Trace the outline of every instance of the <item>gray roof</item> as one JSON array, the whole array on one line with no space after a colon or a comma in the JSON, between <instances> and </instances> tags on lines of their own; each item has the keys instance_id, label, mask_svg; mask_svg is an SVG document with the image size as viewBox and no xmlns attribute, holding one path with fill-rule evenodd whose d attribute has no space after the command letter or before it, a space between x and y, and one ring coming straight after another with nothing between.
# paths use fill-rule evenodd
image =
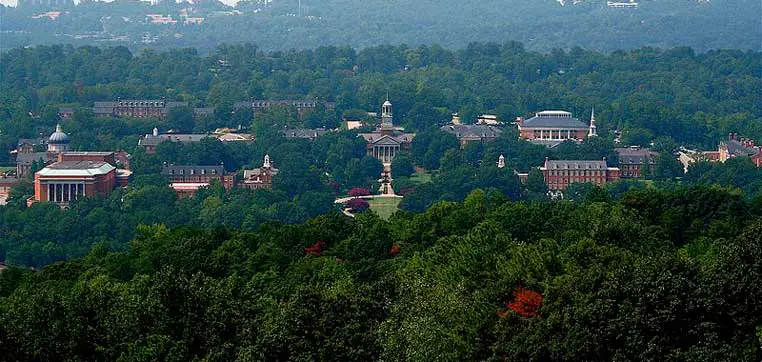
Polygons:
<instances>
[{"instance_id":1,"label":"gray roof","mask_svg":"<svg viewBox=\"0 0 762 362\"><path fill-rule=\"evenodd\" d=\"M165 176L176 175L183 175L187 176L194 175L218 175L222 176L224 174L224 170L223 166L207 166L185 165L165 165L161 171L161 175Z\"/></svg>"},{"instance_id":2,"label":"gray roof","mask_svg":"<svg viewBox=\"0 0 762 362\"><path fill-rule=\"evenodd\" d=\"M215 108L211 108L207 107L208 108L194 108L193 111L195 115L207 115L214 114L215 110Z\"/></svg>"},{"instance_id":3,"label":"gray roof","mask_svg":"<svg viewBox=\"0 0 762 362\"><path fill-rule=\"evenodd\" d=\"M597 169L604 170L608 168L606 162L602 160L591 161L585 160L547 160L545 164L545 168L549 170L554 169L560 169L564 170L571 169Z\"/></svg>"},{"instance_id":4,"label":"gray roof","mask_svg":"<svg viewBox=\"0 0 762 362\"><path fill-rule=\"evenodd\" d=\"M543 115L542 111L535 116L524 121L523 128L547 128L580 129L586 129L590 126L576 118L569 116L564 116L549 114L551 115Z\"/></svg>"},{"instance_id":5,"label":"gray roof","mask_svg":"<svg viewBox=\"0 0 762 362\"><path fill-rule=\"evenodd\" d=\"M17 183L19 179L16 177L12 177L0 176L0 185L6 185L13 184Z\"/></svg>"},{"instance_id":6,"label":"gray roof","mask_svg":"<svg viewBox=\"0 0 762 362\"><path fill-rule=\"evenodd\" d=\"M494 138L498 137L502 132L502 130L496 127L488 125L480 125L473 124L469 125L449 125L441 127L441 130L453 134L460 139L471 139Z\"/></svg>"},{"instance_id":7,"label":"gray roof","mask_svg":"<svg viewBox=\"0 0 762 362\"><path fill-rule=\"evenodd\" d=\"M414 133L405 133L397 132L392 135L385 135L380 132L374 132L370 133L363 133L358 135L363 137L367 143L378 144L384 144L390 141L395 144L412 143L413 140L416 134Z\"/></svg>"},{"instance_id":8,"label":"gray roof","mask_svg":"<svg viewBox=\"0 0 762 362\"><path fill-rule=\"evenodd\" d=\"M654 152L647 148L617 148L616 151L618 153L619 165L642 165L647 163L651 164L655 163L655 157L658 156L658 153Z\"/></svg>"},{"instance_id":9,"label":"gray roof","mask_svg":"<svg viewBox=\"0 0 762 362\"><path fill-rule=\"evenodd\" d=\"M52 153L44 152L33 152L31 153L18 153L16 156L16 164L26 165L30 165L34 162L39 162L37 161L42 160L47 163L50 162L55 161L57 158L56 154Z\"/></svg>"},{"instance_id":10,"label":"gray roof","mask_svg":"<svg viewBox=\"0 0 762 362\"><path fill-rule=\"evenodd\" d=\"M140 139L138 144L141 146L155 146L166 141L179 142L200 142L201 140L210 136L206 134L161 134L157 136L147 135Z\"/></svg>"},{"instance_id":11,"label":"gray roof","mask_svg":"<svg viewBox=\"0 0 762 362\"><path fill-rule=\"evenodd\" d=\"M745 147L737 140L729 140L721 142L721 144L726 146L729 154L733 156L750 156L754 155L758 152L753 149Z\"/></svg>"},{"instance_id":12,"label":"gray roof","mask_svg":"<svg viewBox=\"0 0 762 362\"><path fill-rule=\"evenodd\" d=\"M83 170L99 168L105 165L108 165L108 163L100 161L63 161L61 162L57 162L47 166L48 169L59 170Z\"/></svg>"},{"instance_id":13,"label":"gray roof","mask_svg":"<svg viewBox=\"0 0 762 362\"><path fill-rule=\"evenodd\" d=\"M284 137L289 138L311 138L309 139L319 137L329 132L324 128L319 128L317 129L288 129L282 131Z\"/></svg>"},{"instance_id":14,"label":"gray roof","mask_svg":"<svg viewBox=\"0 0 762 362\"><path fill-rule=\"evenodd\" d=\"M48 138L40 137L42 138L31 139L27 139L23 138L18 141L17 145L20 146L24 144L27 144L35 146L38 145L47 145L48 143Z\"/></svg>"},{"instance_id":15,"label":"gray roof","mask_svg":"<svg viewBox=\"0 0 762 362\"><path fill-rule=\"evenodd\" d=\"M262 172L263 168L257 168L249 170L244 170L244 174L243 176L245 180L247 180L255 176L258 176L262 174ZM270 173L272 175L277 175L279 171L277 168L273 168L272 167L268 169L267 169Z\"/></svg>"}]
</instances>

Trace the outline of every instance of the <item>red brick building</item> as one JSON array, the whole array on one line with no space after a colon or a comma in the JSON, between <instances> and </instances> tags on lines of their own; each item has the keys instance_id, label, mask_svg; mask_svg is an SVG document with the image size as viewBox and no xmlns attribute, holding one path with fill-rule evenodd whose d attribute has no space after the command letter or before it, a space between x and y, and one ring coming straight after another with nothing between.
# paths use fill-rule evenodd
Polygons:
<instances>
[{"instance_id":1,"label":"red brick building","mask_svg":"<svg viewBox=\"0 0 762 362\"><path fill-rule=\"evenodd\" d=\"M612 182L617 182L620 178L620 169L615 167L608 167L605 159L600 161L568 160L549 160L546 158L544 166L539 169L542 172L548 189L552 191L564 191L570 185L576 183L590 183L599 186Z\"/></svg>"},{"instance_id":2,"label":"red brick building","mask_svg":"<svg viewBox=\"0 0 762 362\"><path fill-rule=\"evenodd\" d=\"M100 161L62 161L49 165L36 173L34 183L35 194L33 202L52 202L63 205L82 197L90 197L110 194L117 186L117 168L108 163Z\"/></svg>"},{"instance_id":3,"label":"red brick building","mask_svg":"<svg viewBox=\"0 0 762 362\"><path fill-rule=\"evenodd\" d=\"M273 177L278 174L278 169L273 166L270 160L269 155L265 155L263 166L252 170L244 170L243 181L239 184L241 188L252 189L272 189Z\"/></svg>"},{"instance_id":4,"label":"red brick building","mask_svg":"<svg viewBox=\"0 0 762 362\"><path fill-rule=\"evenodd\" d=\"M535 114L535 116L526 120L521 117L517 118L516 123L519 133L519 138L550 146L554 146L567 140L583 141L586 137L597 135L597 126L595 125L594 112L591 116L591 120L589 125L573 117L571 113L564 111L543 111Z\"/></svg>"},{"instance_id":5,"label":"red brick building","mask_svg":"<svg viewBox=\"0 0 762 362\"><path fill-rule=\"evenodd\" d=\"M171 187L177 194L181 198L194 196L199 189L209 186L211 182L217 180L228 190L232 189L235 179L234 175L227 175L222 166L201 166L175 165L165 164L161 173L169 182Z\"/></svg>"},{"instance_id":6,"label":"red brick building","mask_svg":"<svg viewBox=\"0 0 762 362\"><path fill-rule=\"evenodd\" d=\"M643 177L642 173L645 169L651 174L653 174L655 168L656 160L658 153L654 152L647 148L642 148L638 146L632 146L628 148L617 148L616 151L618 153L619 165L622 178L639 178Z\"/></svg>"}]
</instances>

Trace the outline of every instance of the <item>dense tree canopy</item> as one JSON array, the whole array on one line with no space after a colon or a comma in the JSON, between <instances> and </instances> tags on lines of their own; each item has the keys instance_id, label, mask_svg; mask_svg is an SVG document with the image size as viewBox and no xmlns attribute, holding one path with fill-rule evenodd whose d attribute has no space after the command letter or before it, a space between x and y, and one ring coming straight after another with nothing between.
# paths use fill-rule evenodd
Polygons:
<instances>
[{"instance_id":1,"label":"dense tree canopy","mask_svg":"<svg viewBox=\"0 0 762 362\"><path fill-rule=\"evenodd\" d=\"M762 205L744 199L739 192L717 187L696 187L672 191L638 190L625 193L618 201L508 203L493 192L473 191L462 203L442 202L419 214L399 214L386 222L369 212L352 219L333 212L298 225L267 224L249 231L220 228L205 230L160 226L141 227L127 249L111 253L102 243L83 258L50 265L35 273L13 268L0 273L0 352L10 360L347 360L405 360L428 361L457 360L668 360L681 361L754 360L760 345L757 334L762 326L761 315Z\"/></svg>"}]
</instances>

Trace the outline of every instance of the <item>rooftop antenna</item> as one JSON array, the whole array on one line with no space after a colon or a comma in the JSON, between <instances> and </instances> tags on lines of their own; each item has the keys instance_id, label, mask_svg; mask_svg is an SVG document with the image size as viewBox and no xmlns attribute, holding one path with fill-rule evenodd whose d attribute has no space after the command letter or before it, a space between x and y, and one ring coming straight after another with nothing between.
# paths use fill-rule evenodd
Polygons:
<instances>
[{"instance_id":1,"label":"rooftop antenna","mask_svg":"<svg viewBox=\"0 0 762 362\"><path fill-rule=\"evenodd\" d=\"M298 0L298 16L301 17L301 0Z\"/></svg>"}]
</instances>

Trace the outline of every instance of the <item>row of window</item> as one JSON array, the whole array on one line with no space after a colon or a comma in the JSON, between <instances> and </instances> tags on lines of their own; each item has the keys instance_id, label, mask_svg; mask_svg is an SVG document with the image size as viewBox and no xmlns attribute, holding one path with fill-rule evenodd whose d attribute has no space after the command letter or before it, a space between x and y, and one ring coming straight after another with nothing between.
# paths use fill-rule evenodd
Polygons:
<instances>
[{"instance_id":1,"label":"row of window","mask_svg":"<svg viewBox=\"0 0 762 362\"><path fill-rule=\"evenodd\" d=\"M185 175L185 169L180 169L178 174L181 175ZM189 175L194 175L196 174L195 169L190 169ZM207 174L207 170L205 169L201 169L201 175L205 175ZM212 169L211 172L212 176L217 174L216 169ZM171 168L170 173L171 175L175 175L175 170Z\"/></svg>"},{"instance_id":2,"label":"row of window","mask_svg":"<svg viewBox=\"0 0 762 362\"><path fill-rule=\"evenodd\" d=\"M605 172L601 170L592 171L588 170L580 171L582 170L565 170L561 171L557 170L549 170L547 172L549 176L604 176Z\"/></svg>"},{"instance_id":3,"label":"row of window","mask_svg":"<svg viewBox=\"0 0 762 362\"><path fill-rule=\"evenodd\" d=\"M164 107L164 102L156 101L120 101L118 106L127 107L140 107L144 106L149 107Z\"/></svg>"}]
</instances>

